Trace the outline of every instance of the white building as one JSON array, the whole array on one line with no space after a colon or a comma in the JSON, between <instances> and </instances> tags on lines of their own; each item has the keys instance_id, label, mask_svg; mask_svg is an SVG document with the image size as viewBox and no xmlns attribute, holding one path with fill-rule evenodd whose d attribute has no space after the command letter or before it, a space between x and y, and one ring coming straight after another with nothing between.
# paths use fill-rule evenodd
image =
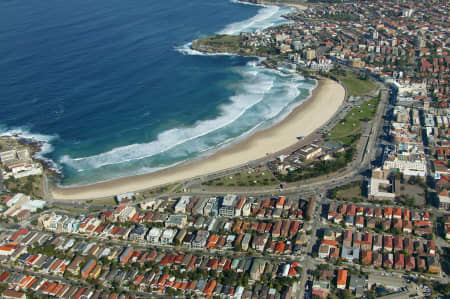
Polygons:
<instances>
[{"instance_id":1,"label":"white building","mask_svg":"<svg viewBox=\"0 0 450 299\"><path fill-rule=\"evenodd\" d=\"M147 235L147 241L148 241L153 244L158 244L160 241L160 237L162 233L162 229L160 228L155 227L151 228Z\"/></svg>"},{"instance_id":2,"label":"white building","mask_svg":"<svg viewBox=\"0 0 450 299\"><path fill-rule=\"evenodd\" d=\"M394 200L395 198L395 194L390 192L384 191L379 188L383 185L390 185L390 182L387 180L379 179L375 178L371 178L370 182L368 187L369 193L368 195L369 199L382 200Z\"/></svg>"},{"instance_id":3,"label":"white building","mask_svg":"<svg viewBox=\"0 0 450 299\"><path fill-rule=\"evenodd\" d=\"M128 192L130 193L125 193L116 195L116 199L119 203L125 200L132 200L135 195L134 192Z\"/></svg>"},{"instance_id":4,"label":"white building","mask_svg":"<svg viewBox=\"0 0 450 299\"><path fill-rule=\"evenodd\" d=\"M222 216L227 217L232 217L234 216L234 212L236 200L236 195L226 195L223 199L221 207L219 210L219 214Z\"/></svg>"},{"instance_id":5,"label":"white building","mask_svg":"<svg viewBox=\"0 0 450 299\"><path fill-rule=\"evenodd\" d=\"M177 230L175 229L166 229L161 236L160 244L172 244L174 239L177 232Z\"/></svg>"},{"instance_id":6,"label":"white building","mask_svg":"<svg viewBox=\"0 0 450 299\"><path fill-rule=\"evenodd\" d=\"M191 197L189 196L182 196L175 206L174 209L175 213L186 213L186 208L189 203L190 203Z\"/></svg>"}]
</instances>

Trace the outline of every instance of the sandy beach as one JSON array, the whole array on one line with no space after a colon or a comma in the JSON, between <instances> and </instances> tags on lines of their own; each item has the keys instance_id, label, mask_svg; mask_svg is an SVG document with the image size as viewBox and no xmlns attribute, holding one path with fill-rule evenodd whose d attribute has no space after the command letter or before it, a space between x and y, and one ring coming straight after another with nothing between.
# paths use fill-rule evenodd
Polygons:
<instances>
[{"instance_id":1,"label":"sandy beach","mask_svg":"<svg viewBox=\"0 0 450 299\"><path fill-rule=\"evenodd\" d=\"M307 9L308 8L306 5L294 3L284 2L276 2L268 1L264 1L260 3L264 5L272 5L283 6L287 6L295 8L299 11L302 11Z\"/></svg>"},{"instance_id":2,"label":"sandy beach","mask_svg":"<svg viewBox=\"0 0 450 299\"><path fill-rule=\"evenodd\" d=\"M293 145L298 142L297 137L309 135L326 123L336 112L345 99L345 90L340 84L329 79L319 80L318 86L313 91L311 98L297 108L285 119L271 128L255 133L245 140L198 161L194 161L153 173L109 181L86 186L62 188L53 188L52 193L55 200L83 200L101 198L127 192L142 190L195 177L239 166L258 159L264 158L269 154L273 154Z\"/></svg>"}]
</instances>

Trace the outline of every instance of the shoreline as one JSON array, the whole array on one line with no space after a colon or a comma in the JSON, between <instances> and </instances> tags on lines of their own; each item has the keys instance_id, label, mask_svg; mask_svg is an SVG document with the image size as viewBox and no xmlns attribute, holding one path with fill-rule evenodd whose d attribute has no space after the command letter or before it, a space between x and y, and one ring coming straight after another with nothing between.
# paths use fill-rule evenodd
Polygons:
<instances>
[{"instance_id":1,"label":"shoreline","mask_svg":"<svg viewBox=\"0 0 450 299\"><path fill-rule=\"evenodd\" d=\"M307 3L303 4L298 3L282 2L275 2L268 0L269 1L263 0L258 1L258 3L254 3L247 0L238 0L237 2L244 4L251 5L258 5L277 6L283 6L292 7L296 9L299 11L305 10L308 8Z\"/></svg>"},{"instance_id":2,"label":"shoreline","mask_svg":"<svg viewBox=\"0 0 450 299\"><path fill-rule=\"evenodd\" d=\"M296 108L283 120L271 127L254 133L244 140L221 150L209 156L197 161L191 161L172 167L148 174L139 175L88 185L76 187L53 187L51 191L53 198L57 200L87 200L114 196L123 193L140 191L177 182L182 182L193 178L215 173L245 165L253 161L262 159L287 149L298 142L297 136L307 136L313 133L332 118L345 99L345 88L337 82L329 79L321 79L313 90L310 98Z\"/></svg>"}]
</instances>

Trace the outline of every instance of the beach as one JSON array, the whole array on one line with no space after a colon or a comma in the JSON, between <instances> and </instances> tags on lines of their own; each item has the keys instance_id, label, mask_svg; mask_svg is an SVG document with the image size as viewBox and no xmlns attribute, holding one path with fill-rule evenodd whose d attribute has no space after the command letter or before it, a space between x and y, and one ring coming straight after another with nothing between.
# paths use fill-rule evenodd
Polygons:
<instances>
[{"instance_id":1,"label":"beach","mask_svg":"<svg viewBox=\"0 0 450 299\"><path fill-rule=\"evenodd\" d=\"M345 90L343 86L336 82L329 79L321 79L309 99L291 112L284 120L270 128L256 132L246 139L234 145L219 151L210 156L198 161L191 161L171 168L148 174L133 176L85 186L61 188L55 186L51 191L54 200L85 200L108 197L127 192L139 191L175 182L182 182L191 178L205 175L227 169L233 168L274 154L294 145L298 142L297 136L306 136L311 134L327 122L333 116L345 99Z\"/></svg>"}]
</instances>

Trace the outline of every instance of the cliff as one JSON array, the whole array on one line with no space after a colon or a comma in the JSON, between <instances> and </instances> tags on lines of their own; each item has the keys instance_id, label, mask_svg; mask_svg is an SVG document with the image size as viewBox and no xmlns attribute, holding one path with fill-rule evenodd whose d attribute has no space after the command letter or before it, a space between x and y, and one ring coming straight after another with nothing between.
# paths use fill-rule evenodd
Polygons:
<instances>
[{"instance_id":1,"label":"cliff","mask_svg":"<svg viewBox=\"0 0 450 299\"><path fill-rule=\"evenodd\" d=\"M213 54L216 53L227 53L239 55L244 56L258 56L265 57L277 54L277 50L272 48L259 48L249 47L242 45L242 41L240 36L226 35L215 35L213 36L200 38L192 42L192 49L205 53Z\"/></svg>"}]
</instances>

